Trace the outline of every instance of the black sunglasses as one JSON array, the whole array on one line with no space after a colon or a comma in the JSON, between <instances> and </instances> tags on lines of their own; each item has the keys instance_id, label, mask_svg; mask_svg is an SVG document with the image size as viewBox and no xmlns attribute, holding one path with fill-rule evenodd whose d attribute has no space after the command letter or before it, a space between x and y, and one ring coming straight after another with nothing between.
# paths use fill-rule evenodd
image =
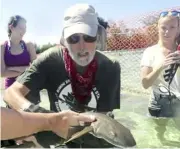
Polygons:
<instances>
[{"instance_id":1,"label":"black sunglasses","mask_svg":"<svg viewBox=\"0 0 180 149\"><path fill-rule=\"evenodd\" d=\"M172 16L176 16L180 17L180 12L175 10L173 11L165 11L160 13L160 17L164 17L170 14Z\"/></svg>"},{"instance_id":2,"label":"black sunglasses","mask_svg":"<svg viewBox=\"0 0 180 149\"><path fill-rule=\"evenodd\" d=\"M79 42L81 37L79 35L75 34L73 35L72 35L69 37L67 39L68 44L75 44ZM88 35L83 35L83 40L88 43L92 43L96 41L97 37L98 36L93 37Z\"/></svg>"}]
</instances>

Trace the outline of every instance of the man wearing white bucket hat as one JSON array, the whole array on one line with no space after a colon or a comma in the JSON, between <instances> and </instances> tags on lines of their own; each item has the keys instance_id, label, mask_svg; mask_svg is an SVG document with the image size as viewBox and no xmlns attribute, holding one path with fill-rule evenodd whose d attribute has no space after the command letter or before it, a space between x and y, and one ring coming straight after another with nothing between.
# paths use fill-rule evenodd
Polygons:
<instances>
[{"instance_id":1,"label":"man wearing white bucket hat","mask_svg":"<svg viewBox=\"0 0 180 149\"><path fill-rule=\"evenodd\" d=\"M120 108L120 66L119 62L109 58L97 49L97 43L101 43L101 48L106 48L106 30L98 22L98 16L93 7L87 4L75 4L66 10L63 20L63 29L60 46L56 46L42 53L33 63L17 80L12 86L7 89L4 97L7 104L17 110L22 109L31 112L56 112L68 109L78 112L90 111L107 112ZM45 109L32 103L32 101L25 98L26 94L30 91L39 91L43 89L47 89L47 91L53 93L56 98L51 98L49 99L51 111ZM83 147L87 148L92 147L107 147L102 144L103 141L90 135L85 135L83 138L83 145L79 142L70 142L67 147ZM60 138L51 132L41 132L34 135L39 143L45 148L60 141ZM108 145L112 147L114 145Z\"/></svg>"}]
</instances>

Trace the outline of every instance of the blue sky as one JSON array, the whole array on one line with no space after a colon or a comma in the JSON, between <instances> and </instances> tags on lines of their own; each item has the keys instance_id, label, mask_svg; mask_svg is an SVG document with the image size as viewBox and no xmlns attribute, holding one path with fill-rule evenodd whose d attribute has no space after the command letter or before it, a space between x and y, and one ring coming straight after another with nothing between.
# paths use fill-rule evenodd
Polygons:
<instances>
[{"instance_id":1,"label":"blue sky","mask_svg":"<svg viewBox=\"0 0 180 149\"><path fill-rule=\"evenodd\" d=\"M162 0L0 0L0 41L7 39L7 32L6 34L7 26L7 22L10 16L17 14L21 15L26 18L27 22L27 32L24 38L25 40L29 40L38 44L42 44L50 42L54 43L58 43L61 35L63 14L66 8L74 4L79 3L88 3L93 5L100 16L101 16L107 20L111 19L112 20L118 20L122 19L127 20L127 18L131 19L132 18L136 18L136 16L140 17L142 15L153 11L157 11L163 9L175 7L180 7L180 0L168 0L170 1ZM138 22L131 22L131 24L138 24Z\"/></svg>"}]
</instances>

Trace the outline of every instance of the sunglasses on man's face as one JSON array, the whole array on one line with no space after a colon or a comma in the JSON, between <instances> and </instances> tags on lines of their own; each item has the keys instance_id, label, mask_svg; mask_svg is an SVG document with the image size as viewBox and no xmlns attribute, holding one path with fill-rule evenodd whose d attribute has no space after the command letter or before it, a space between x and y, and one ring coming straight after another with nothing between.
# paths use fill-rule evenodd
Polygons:
<instances>
[{"instance_id":1,"label":"sunglasses on man's face","mask_svg":"<svg viewBox=\"0 0 180 149\"><path fill-rule=\"evenodd\" d=\"M161 12L160 15L160 17L164 17L168 15L175 16L176 16L180 17L180 11L164 11L166 12Z\"/></svg>"},{"instance_id":2,"label":"sunglasses on man's face","mask_svg":"<svg viewBox=\"0 0 180 149\"><path fill-rule=\"evenodd\" d=\"M67 42L70 44L75 44L79 42L81 37L80 35L75 34L67 38ZM84 41L88 43L92 43L96 41L97 37L98 36L93 37L88 35L84 35L82 36Z\"/></svg>"}]
</instances>

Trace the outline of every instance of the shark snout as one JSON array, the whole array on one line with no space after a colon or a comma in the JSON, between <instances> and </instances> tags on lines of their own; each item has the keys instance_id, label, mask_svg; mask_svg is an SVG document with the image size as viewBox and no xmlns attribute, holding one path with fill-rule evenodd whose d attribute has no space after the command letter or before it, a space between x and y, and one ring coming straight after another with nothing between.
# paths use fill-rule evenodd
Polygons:
<instances>
[{"instance_id":1,"label":"shark snout","mask_svg":"<svg viewBox=\"0 0 180 149\"><path fill-rule=\"evenodd\" d=\"M136 146L136 142L133 136L131 135L129 136L125 139L126 141L126 146L131 147L132 147Z\"/></svg>"}]
</instances>

